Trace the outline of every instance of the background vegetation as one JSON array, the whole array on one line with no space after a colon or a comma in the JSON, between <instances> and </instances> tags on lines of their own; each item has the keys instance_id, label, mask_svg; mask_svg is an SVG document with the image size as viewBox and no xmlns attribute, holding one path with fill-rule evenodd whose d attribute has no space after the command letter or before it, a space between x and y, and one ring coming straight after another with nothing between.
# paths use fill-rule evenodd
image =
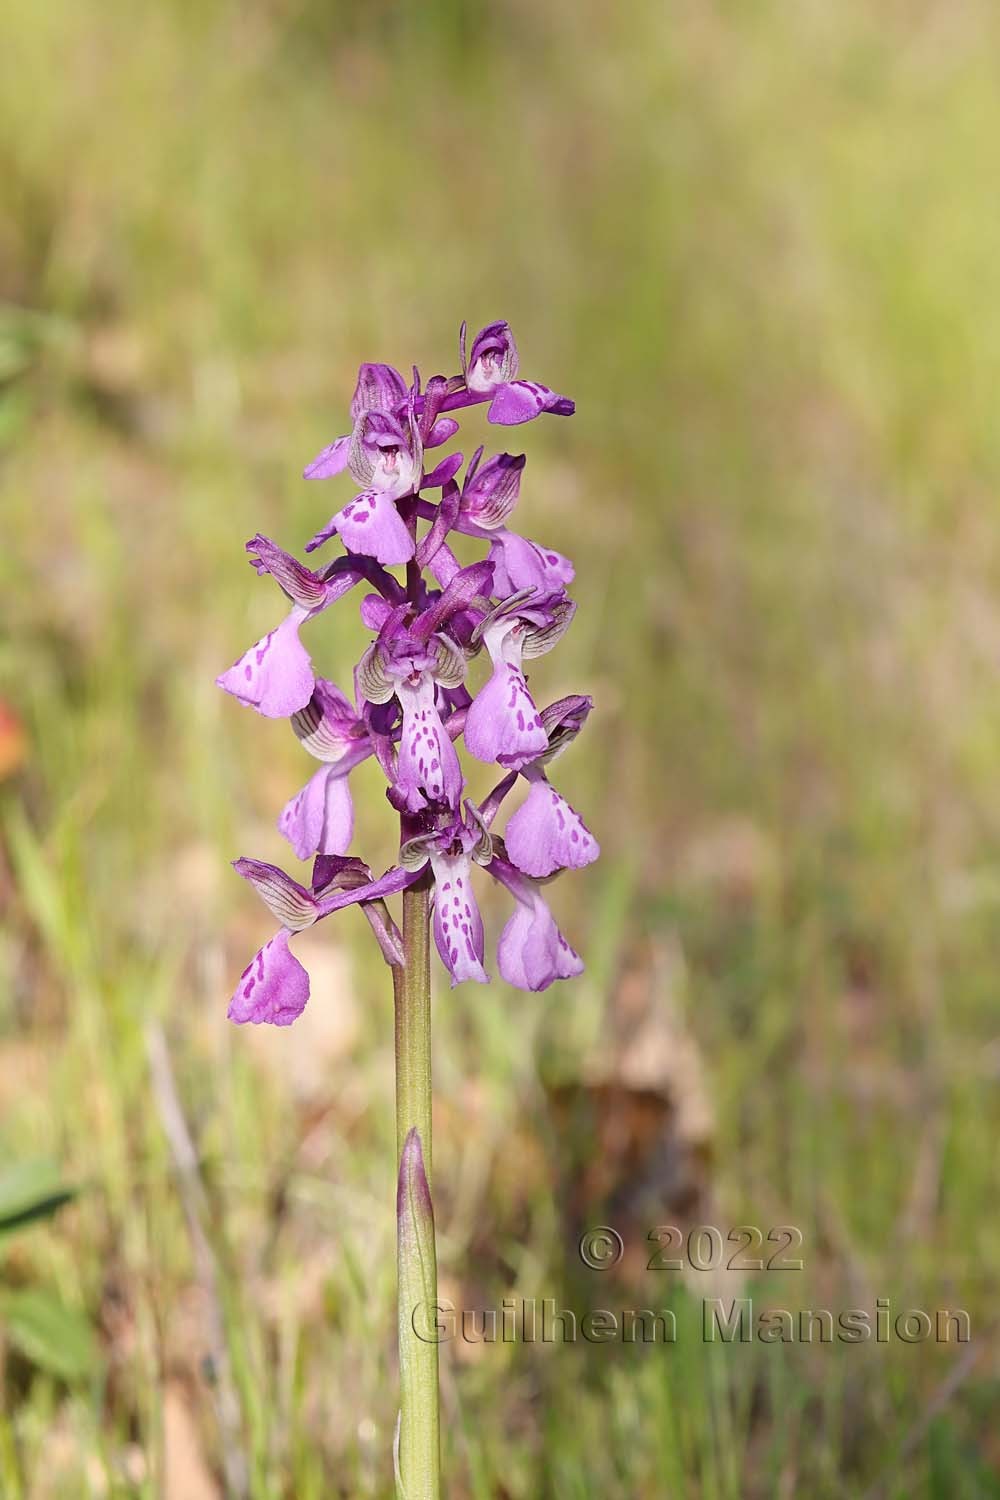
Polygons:
<instances>
[{"instance_id":1,"label":"background vegetation","mask_svg":"<svg viewBox=\"0 0 1000 1500\"><path fill-rule=\"evenodd\" d=\"M308 939L315 997L299 1026L277 1036L227 1026L226 998L268 920L225 863L238 853L283 857L273 817L310 768L286 729L239 710L212 679L277 617L278 595L247 568L241 543L258 528L298 549L347 490L302 484L299 467L340 430L359 358L452 371L459 320L511 319L527 373L577 397L578 418L526 429L525 528L575 557L580 614L559 654L537 667L544 694L593 692L592 727L561 763L562 785L603 841L603 862L556 890L561 918L589 961L586 979L539 996L441 987L436 1008L438 1217L444 1285L459 1307L549 1295L570 1307L676 1306L683 1334L672 1348L449 1344L443 1363L447 1465L455 1498L1000 1496L996 1350L1000 754L997 370L1000 366L1000 16L988 0L779 5L776 0L372 3L10 0L0 65L0 592L1 596L0 1005L0 1493L12 1500L109 1496L212 1500L245 1452L253 1497L390 1496L394 1377L391 1000L356 913ZM742 1294L764 1306L967 1308L971 1345L704 1345L693 1320L702 1296ZM646 1271L652 1225L798 1225L804 1270L744 1278ZM186 1217L166 1137L172 1120L167 1057L198 1156ZM615 1224L628 1250L617 1273L585 1273L574 1248L582 1225ZM317 661L341 679L361 637L347 610L328 614L313 639ZM393 852L376 776L364 777L358 850L381 866Z\"/></svg>"}]
</instances>

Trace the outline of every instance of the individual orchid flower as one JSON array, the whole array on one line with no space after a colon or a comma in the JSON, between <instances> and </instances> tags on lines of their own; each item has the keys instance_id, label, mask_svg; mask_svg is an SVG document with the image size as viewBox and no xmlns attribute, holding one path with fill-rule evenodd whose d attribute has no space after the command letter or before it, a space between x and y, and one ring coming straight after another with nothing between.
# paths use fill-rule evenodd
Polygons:
<instances>
[{"instance_id":1,"label":"individual orchid flower","mask_svg":"<svg viewBox=\"0 0 1000 1500\"><path fill-rule=\"evenodd\" d=\"M518 503L521 481L526 461L525 455L499 453L481 463L484 449L480 446L469 462L461 492L458 527L469 535L490 536L505 524Z\"/></svg>"},{"instance_id":2,"label":"individual orchid flower","mask_svg":"<svg viewBox=\"0 0 1000 1500\"><path fill-rule=\"evenodd\" d=\"M460 648L442 632L434 633L426 640L404 628L393 615L360 661L357 673L358 693L373 705L387 702L395 695L402 712L395 782L396 804L400 811L419 812L430 803L443 802L453 808L458 806L464 781L455 748L442 721L437 688L456 688L465 680L466 660Z\"/></svg>"},{"instance_id":3,"label":"individual orchid flower","mask_svg":"<svg viewBox=\"0 0 1000 1500\"><path fill-rule=\"evenodd\" d=\"M300 791L288 801L279 818L277 825L301 860L317 855L345 855L353 837L354 813L348 778L351 770L374 752L368 730L345 695L333 683L317 678L310 701L290 718L293 729L303 746L323 764Z\"/></svg>"},{"instance_id":4,"label":"individual orchid flower","mask_svg":"<svg viewBox=\"0 0 1000 1500\"><path fill-rule=\"evenodd\" d=\"M543 880L561 869L579 868L594 861L599 855L599 846L579 815L548 781L544 768L561 755L580 731L592 707L592 699L582 695L571 695L540 710L539 717L547 736L547 748L538 758L504 777L481 804L480 813L486 826L491 826L504 799L522 776L531 787L527 800L508 820L504 836L505 851L513 865L524 874Z\"/></svg>"},{"instance_id":5,"label":"individual orchid flower","mask_svg":"<svg viewBox=\"0 0 1000 1500\"><path fill-rule=\"evenodd\" d=\"M541 880L563 869L583 867L599 858L599 845L576 811L549 782L545 768L563 752L581 730L592 706L592 699L582 695L573 695L549 705L540 711L539 717L547 736L547 749L535 760L521 767L520 774L529 784L530 791L524 803L508 820L504 835L504 842L509 859L519 871ZM513 772L496 786L480 809L488 826L492 824L501 803L517 781L518 773Z\"/></svg>"},{"instance_id":6,"label":"individual orchid flower","mask_svg":"<svg viewBox=\"0 0 1000 1500\"><path fill-rule=\"evenodd\" d=\"M466 358L466 327L463 322L460 338L460 349L464 390L449 400L448 405L455 406L490 400L487 418L491 423L508 426L517 425L533 419L544 412L565 416L574 414L575 402L535 382L517 379L519 358L515 341L506 321L498 321L481 329L472 342L471 350Z\"/></svg>"},{"instance_id":7,"label":"individual orchid flower","mask_svg":"<svg viewBox=\"0 0 1000 1500\"><path fill-rule=\"evenodd\" d=\"M428 862L434 877L433 930L438 953L450 975L452 987L466 980L488 984L489 978L483 965L485 946L484 926L471 881L472 864L488 865L493 857L493 840L473 804L467 801L464 819L457 817L442 829L410 839L401 849L400 862L404 868L418 873Z\"/></svg>"},{"instance_id":8,"label":"individual orchid flower","mask_svg":"<svg viewBox=\"0 0 1000 1500\"><path fill-rule=\"evenodd\" d=\"M417 491L422 477L423 446L411 399L404 422L381 408L364 409L358 414L350 440L348 466L354 479L367 487L333 517L306 545L306 552L312 552L338 532L349 552L374 557L379 563L390 566L403 563L414 557L415 541L394 502Z\"/></svg>"},{"instance_id":9,"label":"individual orchid flower","mask_svg":"<svg viewBox=\"0 0 1000 1500\"><path fill-rule=\"evenodd\" d=\"M464 782L454 743L453 725L444 723L442 712L453 715L466 673L466 658L460 642L471 634L475 617L468 610L477 601L484 608L492 583L492 567L487 561L458 570L443 592L417 591L414 609L405 605L392 606L385 598L369 595L362 602L362 619L378 635L360 661L356 674L359 701L378 705L397 700L402 716L395 762L387 756L393 804L402 812L416 813L437 802L456 810ZM461 641L452 637L457 627Z\"/></svg>"},{"instance_id":10,"label":"individual orchid flower","mask_svg":"<svg viewBox=\"0 0 1000 1500\"><path fill-rule=\"evenodd\" d=\"M551 649L569 626L575 607L563 594L544 595L536 599L522 594L512 596L496 608L482 623L479 633L492 662L492 676L475 698L467 714L464 733L465 745L476 758L515 770L543 754L548 749L548 737L526 682L522 666L522 658L539 656Z\"/></svg>"},{"instance_id":11,"label":"individual orchid flower","mask_svg":"<svg viewBox=\"0 0 1000 1500\"><path fill-rule=\"evenodd\" d=\"M481 447L470 462L461 494L456 530L490 541L489 559L494 565L494 581L497 595L503 599L526 588L548 593L572 583L574 573L573 564L561 554L509 531L505 523L516 507L525 460L523 455L498 454L479 467Z\"/></svg>"},{"instance_id":12,"label":"individual orchid flower","mask_svg":"<svg viewBox=\"0 0 1000 1500\"><path fill-rule=\"evenodd\" d=\"M216 679L218 686L266 717L287 717L308 703L315 679L309 655L298 636L301 625L323 611L363 576L362 572L338 560L336 576L323 577L313 572L260 533L245 544L258 571L270 573L294 605L287 618L240 657L231 668Z\"/></svg>"},{"instance_id":13,"label":"individual orchid flower","mask_svg":"<svg viewBox=\"0 0 1000 1500\"><path fill-rule=\"evenodd\" d=\"M389 365L368 363L360 366L357 382L350 409L352 424L356 424L360 416L370 410L377 409L391 413L406 405L407 391L403 378L395 368ZM336 439L321 452L304 470L303 477L307 479L325 479L340 473L348 466L351 442L351 433Z\"/></svg>"},{"instance_id":14,"label":"individual orchid flower","mask_svg":"<svg viewBox=\"0 0 1000 1500\"><path fill-rule=\"evenodd\" d=\"M360 860L316 861L321 878L310 892L276 866L249 859L235 860L234 869L249 882L282 926L262 947L240 977L226 1013L236 1023L268 1023L281 1026L290 1025L303 1010L311 992L308 973L289 948L291 938L335 911L356 903L365 903L365 909L413 883L414 874L395 866L377 881Z\"/></svg>"}]
</instances>

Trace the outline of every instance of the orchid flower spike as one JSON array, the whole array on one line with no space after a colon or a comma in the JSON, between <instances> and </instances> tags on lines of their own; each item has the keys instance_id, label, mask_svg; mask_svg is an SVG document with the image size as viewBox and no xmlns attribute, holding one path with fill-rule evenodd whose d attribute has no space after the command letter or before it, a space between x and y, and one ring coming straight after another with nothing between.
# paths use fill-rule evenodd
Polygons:
<instances>
[{"instance_id":1,"label":"orchid flower spike","mask_svg":"<svg viewBox=\"0 0 1000 1500\"><path fill-rule=\"evenodd\" d=\"M285 616L217 680L225 691L268 718L288 718L298 742L319 766L279 813L278 826L297 858L315 862L305 884L274 865L243 858L235 864L281 924L241 975L228 1012L233 1020L288 1025L309 999L309 978L294 951L296 934L350 904L362 907L388 964L403 963L400 933L386 903L417 881L430 890L435 946L452 984L488 982L485 927L474 886L486 872L514 903L496 949L499 973L507 982L535 992L581 972L583 963L557 926L538 883L596 860L600 847L580 815L549 779L552 763L580 732L591 709L590 699L576 694L538 709L526 668L555 647L573 620L573 565L560 553L508 528L521 500L525 455L476 451L460 479L464 456L452 451L425 470L425 454L457 437L462 409L484 403L490 423L514 427L545 413L570 416L575 404L549 388L520 377L518 347L506 321L482 327L467 347L465 326L460 335L461 373L407 381L391 364L362 363L350 405L350 431L331 442L304 470L309 480L349 473L358 490L305 546L308 553L337 538L343 550L316 571L259 534L246 545L256 572L270 575L289 601ZM299 633L362 581L370 590L360 598L360 621L370 636L353 673L353 698L317 672ZM355 835L351 775L367 759L385 777L387 798L400 820L400 859L379 880L350 850ZM467 799L462 746L472 758L495 766L501 780L479 804ZM482 560L463 566L451 545L456 535L482 544ZM519 786L524 794L498 837L494 830L502 802Z\"/></svg>"}]
</instances>

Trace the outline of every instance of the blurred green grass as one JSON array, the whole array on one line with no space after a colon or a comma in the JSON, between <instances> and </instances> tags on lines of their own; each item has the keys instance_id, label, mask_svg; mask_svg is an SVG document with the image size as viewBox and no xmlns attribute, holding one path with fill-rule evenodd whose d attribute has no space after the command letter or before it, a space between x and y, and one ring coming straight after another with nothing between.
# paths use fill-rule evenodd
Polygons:
<instances>
[{"instance_id":1,"label":"blurred green grass","mask_svg":"<svg viewBox=\"0 0 1000 1500\"><path fill-rule=\"evenodd\" d=\"M447 1461L456 1497L1000 1495L996 1438L997 1152L1000 659L997 373L1000 356L998 13L989 5L594 4L323 5L310 0L93 7L11 0L0 64L0 591L0 693L25 720L28 764L0 790L0 1149L5 1162L49 1155L84 1191L73 1205L5 1250L2 1280L48 1288L93 1320L104 1357L92 1380L67 1380L8 1351L0 1363L0 1492L8 1496L161 1495L199 1500L219 1455L197 1349L205 1315L148 1077L144 1026L162 1018L210 1187L257 1496L386 1496L393 1415L391 1028L382 975L347 919L317 961L331 1001L304 1036L247 1037L222 1019L233 980L265 929L224 861L241 851L281 858L273 815L306 773L291 737L222 699L212 677L273 620L279 601L246 568L241 542L259 528L298 548L333 503L297 477L302 463L339 430L359 358L451 371L459 320L511 319L526 372L576 396L578 418L527 428L523 526L576 559L579 618L541 677L548 692L592 691L594 726L561 764L563 786L603 840L604 861L555 897L591 964L587 981L545 997L441 992L436 1011L439 1094L442 1270L458 1286L486 1225L494 1250L482 1296L557 1294L574 1251L544 1181L524 1200L499 1171L513 1131L545 1131L538 1058L602 1053L626 971L676 1010L702 1058L716 1121L711 1184L726 1221L800 1225L807 1268L792 1294L806 1305L966 1306L978 1343L967 1369L955 1347L710 1348L691 1337L668 1351L502 1348L444 1361ZM334 611L313 638L317 660L342 679L358 629ZM391 857L391 830L370 777L357 846L374 865ZM663 996L653 956L666 945L683 956L675 992Z\"/></svg>"}]
</instances>

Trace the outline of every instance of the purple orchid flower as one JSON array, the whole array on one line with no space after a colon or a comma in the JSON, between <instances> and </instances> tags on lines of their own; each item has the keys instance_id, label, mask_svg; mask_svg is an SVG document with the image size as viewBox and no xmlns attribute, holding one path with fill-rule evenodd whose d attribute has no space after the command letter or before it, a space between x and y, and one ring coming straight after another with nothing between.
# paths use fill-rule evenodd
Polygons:
<instances>
[{"instance_id":1,"label":"purple orchid flower","mask_svg":"<svg viewBox=\"0 0 1000 1500\"><path fill-rule=\"evenodd\" d=\"M330 682L317 678L309 703L291 717L292 727L303 746L323 765L284 807L277 825L301 860L317 855L345 855L353 837L354 813L348 778L350 771L373 753L369 732L344 694Z\"/></svg>"},{"instance_id":2,"label":"purple orchid flower","mask_svg":"<svg viewBox=\"0 0 1000 1500\"><path fill-rule=\"evenodd\" d=\"M460 349L464 390L459 398L452 397L448 404L457 405L490 400L487 421L504 426L521 425L545 412L564 416L573 415L575 402L543 385L516 378L519 367L518 351L508 323L499 321L482 328L474 339L467 359L466 354L466 329L463 323L460 338Z\"/></svg>"},{"instance_id":3,"label":"purple orchid flower","mask_svg":"<svg viewBox=\"0 0 1000 1500\"><path fill-rule=\"evenodd\" d=\"M390 413L406 405L407 390L402 376L392 366L368 363L360 366L355 392L351 402L350 413L353 425L367 411L376 409ZM351 433L337 438L320 453L304 470L303 477L307 479L325 479L340 473L348 466L351 443Z\"/></svg>"},{"instance_id":4,"label":"purple orchid flower","mask_svg":"<svg viewBox=\"0 0 1000 1500\"><path fill-rule=\"evenodd\" d=\"M563 588L574 580L573 564L558 552L541 546L509 530L505 523L516 507L525 460L523 455L498 454L479 467L482 448L471 459L461 494L456 529L466 534L488 540L490 544L489 560L494 564L494 580L498 597L504 598L525 589L547 592Z\"/></svg>"},{"instance_id":5,"label":"purple orchid flower","mask_svg":"<svg viewBox=\"0 0 1000 1500\"><path fill-rule=\"evenodd\" d=\"M522 768L522 775L531 783L528 798L507 822L504 839L511 861L523 873L538 878L550 877L556 870L583 867L599 858L599 845L576 811L551 785L540 766L534 765Z\"/></svg>"},{"instance_id":6,"label":"purple orchid flower","mask_svg":"<svg viewBox=\"0 0 1000 1500\"><path fill-rule=\"evenodd\" d=\"M489 977L484 968L485 938L484 926L471 881L472 864L488 865L493 855L492 838L472 802L466 802L465 818L457 817L442 829L410 839L401 849L400 858L404 867L418 873L429 863L434 877L434 937L439 956L451 976L452 987L465 980L488 984Z\"/></svg>"},{"instance_id":7,"label":"purple orchid flower","mask_svg":"<svg viewBox=\"0 0 1000 1500\"><path fill-rule=\"evenodd\" d=\"M395 867L378 880L372 880L368 869L358 860L335 862L339 872L329 883L309 892L276 866L248 859L235 860L234 869L250 883L281 924L278 932L263 945L241 976L226 1013L231 1021L289 1025L302 1013L310 993L308 973L289 948L290 938L319 920L351 904L376 902L403 889L416 878L409 872Z\"/></svg>"},{"instance_id":8,"label":"purple orchid flower","mask_svg":"<svg viewBox=\"0 0 1000 1500\"><path fill-rule=\"evenodd\" d=\"M464 981L490 982L484 967L485 930L471 880L473 864L480 864L515 897L516 909L504 928L498 946L498 964L503 977L520 988L542 990L556 979L573 977L583 971L583 963L562 935L536 885L497 852L481 809L466 801L465 815L438 832L413 838L400 850L403 867L419 872L429 861L434 877L434 935L438 952L451 977L452 987Z\"/></svg>"},{"instance_id":9,"label":"purple orchid flower","mask_svg":"<svg viewBox=\"0 0 1000 1500\"><path fill-rule=\"evenodd\" d=\"M548 749L548 737L526 683L521 659L537 656L551 649L569 626L575 607L564 595L543 596L536 600L515 594L501 604L481 626L481 636L493 666L492 676L472 703L467 716L464 734L466 746L476 758L515 770L543 754Z\"/></svg>"},{"instance_id":10,"label":"purple orchid flower","mask_svg":"<svg viewBox=\"0 0 1000 1500\"><path fill-rule=\"evenodd\" d=\"M297 633L302 624L318 615L350 589L364 574L341 558L326 578L314 573L267 538L259 534L245 544L258 571L270 574L294 604L290 613L281 624L256 643L225 672L216 679L217 685L266 717L287 717L305 705L312 694L314 679L310 658Z\"/></svg>"},{"instance_id":11,"label":"purple orchid flower","mask_svg":"<svg viewBox=\"0 0 1000 1500\"><path fill-rule=\"evenodd\" d=\"M307 478L327 478L348 469L361 490L306 546L310 552L338 534L346 551L316 572L261 535L246 544L256 571L272 575L291 604L287 615L217 680L226 691L267 717L285 717L319 767L282 810L277 824L299 858L315 860L309 889L273 865L245 859L235 863L281 923L242 975L229 1007L232 1020L288 1025L302 1011L309 995L309 978L294 952L295 934L348 905L360 905L389 964L404 964L402 941L385 901L420 880L431 889L435 945L452 983L487 982L484 925L471 880L478 863L515 899L497 948L498 969L505 981L536 992L582 971L582 961L560 932L537 882L596 860L600 847L581 817L548 779L550 765L580 731L591 708L590 699L576 694L538 710L525 675L524 664L552 649L569 626L576 606L565 593L574 571L570 560L509 529L525 470L525 456L476 451L459 486L462 453L450 453L427 473L423 455L457 435L454 411L487 402L490 422L514 426L546 411L568 416L574 403L518 376L518 351L506 322L482 328L466 358L464 325L461 336L462 376L433 376L423 389L416 369L409 389L397 369L383 364L362 364L351 404L352 432L329 445L305 470ZM354 672L356 703L315 670L299 630L363 580L369 585L359 610L371 639ZM373 757L388 781L387 797L400 816L400 863L376 880L366 865L348 853L355 832L350 773ZM497 765L503 777L479 807L462 798L466 784L459 753L462 743L475 759ZM528 794L507 821L502 842L489 832L501 805L521 778ZM453 534L485 544L485 559L463 567L450 543ZM405 565L405 580L388 570Z\"/></svg>"},{"instance_id":12,"label":"purple orchid flower","mask_svg":"<svg viewBox=\"0 0 1000 1500\"><path fill-rule=\"evenodd\" d=\"M376 407L359 412L349 444L348 466L354 479L367 487L333 517L305 546L309 553L338 533L350 552L373 557L384 566L404 563L414 556L415 541L394 502L417 491L422 477L423 445L411 403L404 423L391 413Z\"/></svg>"},{"instance_id":13,"label":"purple orchid flower","mask_svg":"<svg viewBox=\"0 0 1000 1500\"><path fill-rule=\"evenodd\" d=\"M549 705L540 711L539 717L547 737L547 749L536 760L509 774L497 785L481 806L480 812L486 826L491 826L504 799L522 775L530 785L528 799L508 820L504 836L507 856L516 869L537 879L543 879L563 869L584 867L599 857L599 845L578 814L548 781L544 768L561 755L583 727L592 706L590 697L574 695Z\"/></svg>"},{"instance_id":14,"label":"purple orchid flower","mask_svg":"<svg viewBox=\"0 0 1000 1500\"><path fill-rule=\"evenodd\" d=\"M453 808L458 806L464 781L455 748L442 721L437 687L457 687L465 680L466 660L459 647L441 632L426 640L402 627L395 614L384 624L378 638L361 659L357 674L359 692L369 703L380 704L395 696L403 712L394 785L400 810L417 814L431 802L443 802Z\"/></svg>"}]
</instances>

